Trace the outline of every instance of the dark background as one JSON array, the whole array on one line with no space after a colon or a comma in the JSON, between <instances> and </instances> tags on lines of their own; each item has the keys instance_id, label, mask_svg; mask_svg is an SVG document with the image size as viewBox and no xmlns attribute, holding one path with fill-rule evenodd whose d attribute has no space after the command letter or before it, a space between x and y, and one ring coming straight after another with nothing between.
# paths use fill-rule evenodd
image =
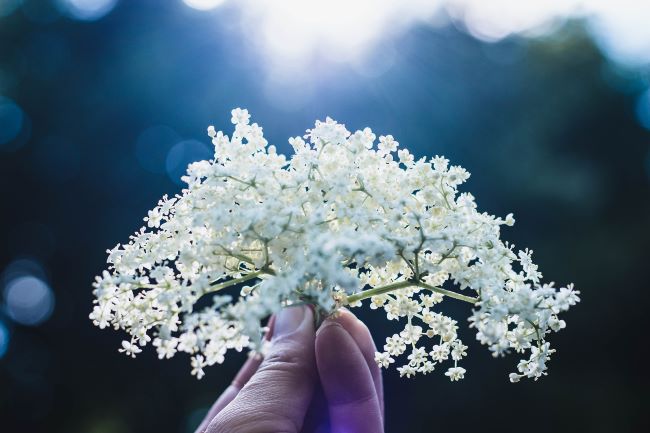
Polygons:
<instances>
[{"instance_id":1,"label":"dark background","mask_svg":"<svg viewBox=\"0 0 650 433\"><path fill-rule=\"evenodd\" d=\"M410 380L400 379L394 368L385 373L387 432L449 431L550 432L648 432L647 318L650 233L650 132L644 128L642 93L648 88L648 69L614 64L599 50L580 21L567 22L551 34L537 39L510 37L492 44L475 39L453 25L417 25L390 41L394 64L375 74L364 74L344 63L304 63L309 78L293 86L290 80L269 93L262 58L230 27L237 13L232 7L208 14L187 8L179 2L123 1L102 20L88 22L68 20L33 2L0 20L0 95L23 111L19 132L0 146L0 266L2 290L13 272L37 275L53 289L55 305L51 318L34 327L15 321L5 298L0 311L0 432L191 432L209 405L228 384L244 356L231 356L223 366L211 367L201 382L190 376L189 360L182 355L161 362L149 346L135 361L117 352L121 333L95 328L87 317L91 310L93 278L105 268L105 250L126 239L162 194L176 194L182 164L209 156L210 143L204 129L211 123L229 133L230 108L246 107L280 151L290 152L286 138L301 134L317 120L329 115L354 129L370 126L379 134L392 134L418 156L443 154L473 174L464 190L474 193L481 209L501 216L513 211L518 222L502 235L519 246L532 248L547 281L575 282L583 301L563 317L569 326L550 339L557 351L546 378L511 385L506 375L516 367L517 355L494 360L466 329L462 335L470 347L465 381L452 383L440 372ZM391 331L381 313L362 311L379 343ZM442 304L465 325L466 307L449 300ZM0 138L18 124L0 114ZM381 63L386 51L381 41L369 61Z\"/></svg>"}]
</instances>

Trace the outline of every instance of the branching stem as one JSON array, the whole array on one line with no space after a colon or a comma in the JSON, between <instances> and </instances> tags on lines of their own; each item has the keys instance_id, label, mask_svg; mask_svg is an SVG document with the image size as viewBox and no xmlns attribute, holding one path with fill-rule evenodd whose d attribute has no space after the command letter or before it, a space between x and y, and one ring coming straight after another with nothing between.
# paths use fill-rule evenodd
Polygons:
<instances>
[{"instance_id":1,"label":"branching stem","mask_svg":"<svg viewBox=\"0 0 650 433\"><path fill-rule=\"evenodd\" d=\"M449 297L474 304L480 299L464 295L452 291L429 285L421 281L405 280L366 290L348 296L342 301L343 305L347 305L370 297L392 292L399 289L410 287L421 287L441 294Z\"/></svg>"},{"instance_id":2,"label":"branching stem","mask_svg":"<svg viewBox=\"0 0 650 433\"><path fill-rule=\"evenodd\" d=\"M260 275L268 273L268 271L262 270L258 270L245 275L239 278L233 279L222 283L216 284L211 284L212 288L208 292L216 292L229 287L254 279L259 278Z\"/></svg>"}]
</instances>

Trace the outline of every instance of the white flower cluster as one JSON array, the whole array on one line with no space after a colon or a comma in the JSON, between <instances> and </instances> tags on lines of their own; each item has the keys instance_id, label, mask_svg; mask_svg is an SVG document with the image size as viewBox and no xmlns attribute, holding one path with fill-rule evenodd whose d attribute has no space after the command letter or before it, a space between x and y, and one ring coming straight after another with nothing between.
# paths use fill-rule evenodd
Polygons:
<instances>
[{"instance_id":1,"label":"white flower cluster","mask_svg":"<svg viewBox=\"0 0 650 433\"><path fill-rule=\"evenodd\" d=\"M383 351L376 354L376 363L386 368L403 354L407 361L397 369L403 377L429 373L446 360L453 364L444 373L453 381L464 378L465 370L457 364L466 354L466 347L457 336L457 322L440 311L439 304L447 297L474 304L470 320L479 340L497 356L512 350L531 354L509 378L514 382L525 376L536 379L545 373L548 357L554 352L544 338L566 326L556 315L580 301L572 286L558 289L540 282L541 274L531 260L531 251L517 251L499 239L501 225L513 225L512 214L503 219L478 212L473 195L456 191L470 174L442 157L416 159L390 135L377 138L369 128L351 133L332 119L320 121L304 136L288 140L295 152L289 160L265 140L261 126L251 122L247 110L232 110L233 136L207 128L215 148L215 159L191 164L183 179L189 186L174 198L164 197L145 219L147 225L131 236L130 241L107 252L109 267L94 283L95 307L90 317L100 329L109 326L127 331L131 339L123 342L121 351L133 357L150 341L156 348L160 358L170 358L178 351L191 354L192 374L202 378L204 367L223 362L226 350L261 349L262 322L285 305L308 302L327 315L342 306L356 307L369 298L371 308L384 310L389 320L403 321L403 330L387 339Z\"/></svg>"}]
</instances>

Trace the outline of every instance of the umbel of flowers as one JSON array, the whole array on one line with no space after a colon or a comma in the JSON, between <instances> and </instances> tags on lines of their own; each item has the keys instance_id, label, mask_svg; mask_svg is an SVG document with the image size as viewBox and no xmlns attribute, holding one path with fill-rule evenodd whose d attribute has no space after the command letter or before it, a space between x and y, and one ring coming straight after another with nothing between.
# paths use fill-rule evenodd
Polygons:
<instances>
[{"instance_id":1,"label":"umbel of flowers","mask_svg":"<svg viewBox=\"0 0 650 433\"><path fill-rule=\"evenodd\" d=\"M470 175L441 156L417 159L390 135L377 137L369 128L352 133L334 120L319 121L303 136L288 139L295 153L288 158L265 140L261 126L251 122L248 110L232 110L233 134L229 137L208 127L215 149L214 160L191 163L183 180L188 186L174 198L163 197L144 219L146 224L125 243L108 251L108 269L94 282L95 305L90 317L99 328L112 327L129 333L120 350L133 357L151 342L161 358L170 358L180 351L191 355L192 374L202 378L205 367L223 362L228 349L262 349L263 320L287 305L308 302L327 315L343 306L356 307L367 301L371 309L382 310L388 320L400 322L401 331L387 338L382 351L376 353L376 362L384 368L396 363L401 376L430 373L440 366L452 381L462 379L466 371L460 364L468 347L457 337L458 322L442 312L441 302L469 302L473 307L469 320L479 340L496 356L512 351L525 355L509 378L514 382L525 376L536 379L544 375L552 352L546 337L566 326L558 316L580 300L572 285L560 288L544 282L529 250L519 251L500 239L501 226L515 223L511 213L503 219L478 211L473 195L456 190Z\"/></svg>"}]
</instances>

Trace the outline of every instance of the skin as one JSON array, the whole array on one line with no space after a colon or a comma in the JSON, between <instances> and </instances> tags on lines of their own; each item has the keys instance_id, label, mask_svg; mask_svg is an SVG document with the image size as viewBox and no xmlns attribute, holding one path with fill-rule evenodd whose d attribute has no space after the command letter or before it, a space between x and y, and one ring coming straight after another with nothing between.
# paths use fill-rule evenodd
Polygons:
<instances>
[{"instance_id":1,"label":"skin","mask_svg":"<svg viewBox=\"0 0 650 433\"><path fill-rule=\"evenodd\" d=\"M300 306L286 308L276 315L270 324L271 347L265 359L251 358L244 364L232 383L218 398L195 433L383 433L383 393L381 371L374 361L375 346L367 327L347 310L325 320L316 331L311 309Z\"/></svg>"}]
</instances>

